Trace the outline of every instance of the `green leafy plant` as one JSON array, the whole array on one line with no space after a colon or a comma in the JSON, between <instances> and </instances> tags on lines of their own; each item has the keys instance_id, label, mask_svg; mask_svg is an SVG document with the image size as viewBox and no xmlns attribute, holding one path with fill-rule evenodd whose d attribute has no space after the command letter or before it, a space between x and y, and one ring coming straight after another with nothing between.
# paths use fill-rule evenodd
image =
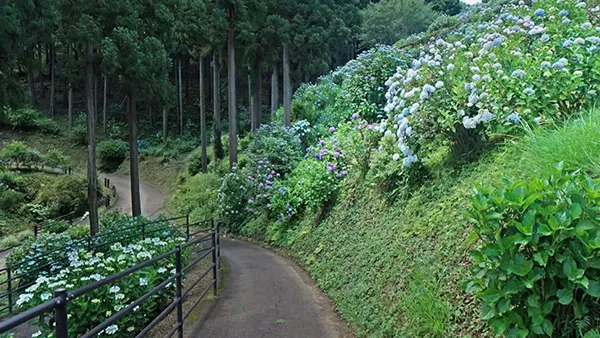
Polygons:
<instances>
[{"instance_id":1,"label":"green leafy plant","mask_svg":"<svg viewBox=\"0 0 600 338\"><path fill-rule=\"evenodd\" d=\"M600 201L600 181L581 173L568 174L563 172L560 164L549 178L526 181L505 181L501 187L495 188L483 186L479 187L469 209L464 212L467 219L475 228L474 236L481 242L472 253L474 261L473 276L466 286L468 291L476 293L483 303L483 316L495 334L505 334L509 337L548 336L574 337L578 333L576 321L590 315L596 324L600 310L597 301L600 296L600 220L598 205Z\"/></svg>"},{"instance_id":2,"label":"green leafy plant","mask_svg":"<svg viewBox=\"0 0 600 338\"><path fill-rule=\"evenodd\" d=\"M62 153L61 151L54 149L50 149L44 156L44 164L49 167L53 169L60 168L68 168L71 164L70 158Z\"/></svg>"},{"instance_id":3,"label":"green leafy plant","mask_svg":"<svg viewBox=\"0 0 600 338\"><path fill-rule=\"evenodd\" d=\"M261 126L251 138L251 142L249 143L245 152L250 167L255 168L259 161L268 161L274 170L282 175L290 172L295 164L301 159L302 153L300 139L292 130L277 123L270 124Z\"/></svg>"}]
</instances>

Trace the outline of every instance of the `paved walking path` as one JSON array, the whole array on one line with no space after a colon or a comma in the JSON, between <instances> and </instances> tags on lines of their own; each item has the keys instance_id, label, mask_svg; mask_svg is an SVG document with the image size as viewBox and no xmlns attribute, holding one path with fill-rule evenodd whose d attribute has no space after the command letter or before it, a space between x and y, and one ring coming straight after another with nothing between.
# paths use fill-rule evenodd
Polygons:
<instances>
[{"instance_id":1,"label":"paved walking path","mask_svg":"<svg viewBox=\"0 0 600 338\"><path fill-rule=\"evenodd\" d=\"M353 337L346 325L334 311L329 299L320 292L306 273L291 261L262 248L242 241L222 239L221 256L228 266L227 278L223 292L213 307L204 317L204 321L199 323L192 337L231 338L316 338Z\"/></svg>"}]
</instances>

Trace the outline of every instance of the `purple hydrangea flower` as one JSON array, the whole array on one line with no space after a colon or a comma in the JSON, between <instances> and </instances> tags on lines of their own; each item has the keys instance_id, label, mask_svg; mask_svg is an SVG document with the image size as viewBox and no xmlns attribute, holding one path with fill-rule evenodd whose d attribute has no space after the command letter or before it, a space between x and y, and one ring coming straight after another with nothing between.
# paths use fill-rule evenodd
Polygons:
<instances>
[{"instance_id":1,"label":"purple hydrangea flower","mask_svg":"<svg viewBox=\"0 0 600 338\"><path fill-rule=\"evenodd\" d=\"M334 132L337 130L333 127L330 127L329 130L332 134Z\"/></svg>"}]
</instances>

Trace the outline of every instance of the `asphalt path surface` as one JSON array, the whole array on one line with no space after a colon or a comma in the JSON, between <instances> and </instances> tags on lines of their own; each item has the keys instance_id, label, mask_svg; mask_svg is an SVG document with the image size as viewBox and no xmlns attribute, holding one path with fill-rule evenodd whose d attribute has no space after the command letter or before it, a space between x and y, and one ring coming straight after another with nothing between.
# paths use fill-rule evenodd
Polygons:
<instances>
[{"instance_id":1,"label":"asphalt path surface","mask_svg":"<svg viewBox=\"0 0 600 338\"><path fill-rule=\"evenodd\" d=\"M221 256L229 267L223 293L198 325L192 337L231 338L331 338L354 337L345 322L340 319L327 297L323 295L304 271L291 261L253 244L238 240L222 239Z\"/></svg>"}]
</instances>

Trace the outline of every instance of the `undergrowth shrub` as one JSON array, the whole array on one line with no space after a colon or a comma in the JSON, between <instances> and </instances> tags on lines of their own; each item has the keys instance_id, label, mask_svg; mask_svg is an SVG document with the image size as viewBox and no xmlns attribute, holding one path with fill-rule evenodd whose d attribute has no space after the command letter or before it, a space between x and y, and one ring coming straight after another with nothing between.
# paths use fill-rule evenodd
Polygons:
<instances>
[{"instance_id":1,"label":"undergrowth shrub","mask_svg":"<svg viewBox=\"0 0 600 338\"><path fill-rule=\"evenodd\" d=\"M251 140L247 147L245 152L249 167L254 168L257 166L259 161L268 161L274 170L282 175L289 173L297 162L301 159L302 154L300 138L295 134L293 130L277 123L270 124L261 126L254 134L250 136Z\"/></svg>"},{"instance_id":2,"label":"undergrowth shrub","mask_svg":"<svg viewBox=\"0 0 600 338\"><path fill-rule=\"evenodd\" d=\"M109 140L105 140L98 143L97 148L97 153L99 158L102 162L102 168L110 171L114 171L124 161L127 156L129 152L129 144L124 141L116 139Z\"/></svg>"},{"instance_id":3,"label":"undergrowth shrub","mask_svg":"<svg viewBox=\"0 0 600 338\"><path fill-rule=\"evenodd\" d=\"M472 251L473 263L473 276L466 286L467 290L476 293L483 303L483 319L487 321L495 334L505 334L509 337L544 336L574 337L584 334L578 330L578 324L582 321L590 322L589 328L599 327L600 307L597 302L600 295L600 219L598 204L600 200L600 180L591 178L583 173L565 174L559 164L549 178L526 181L506 181L499 187L479 186L465 215L475 228L474 237L479 239L479 245Z\"/></svg>"},{"instance_id":4,"label":"undergrowth shrub","mask_svg":"<svg viewBox=\"0 0 600 338\"><path fill-rule=\"evenodd\" d=\"M184 183L179 185L177 192L170 201L172 209L178 214L189 214L191 222L198 222L216 218L219 206L217 200L217 196L220 185L220 177L214 173L202 174L201 173L187 179Z\"/></svg>"},{"instance_id":5,"label":"undergrowth shrub","mask_svg":"<svg viewBox=\"0 0 600 338\"><path fill-rule=\"evenodd\" d=\"M30 130L39 129L40 131L55 134L59 134L60 129L56 123L46 117L40 112L34 109L27 108L19 109L12 109L5 106L3 114L0 114L0 124L4 124L13 128L13 129Z\"/></svg>"},{"instance_id":6,"label":"undergrowth shrub","mask_svg":"<svg viewBox=\"0 0 600 338\"><path fill-rule=\"evenodd\" d=\"M75 212L78 214L83 214L87 207L87 181L85 177L74 175L56 176L49 182L41 186L35 199L35 203L47 207L49 213L47 216L51 218L60 216Z\"/></svg>"}]
</instances>

